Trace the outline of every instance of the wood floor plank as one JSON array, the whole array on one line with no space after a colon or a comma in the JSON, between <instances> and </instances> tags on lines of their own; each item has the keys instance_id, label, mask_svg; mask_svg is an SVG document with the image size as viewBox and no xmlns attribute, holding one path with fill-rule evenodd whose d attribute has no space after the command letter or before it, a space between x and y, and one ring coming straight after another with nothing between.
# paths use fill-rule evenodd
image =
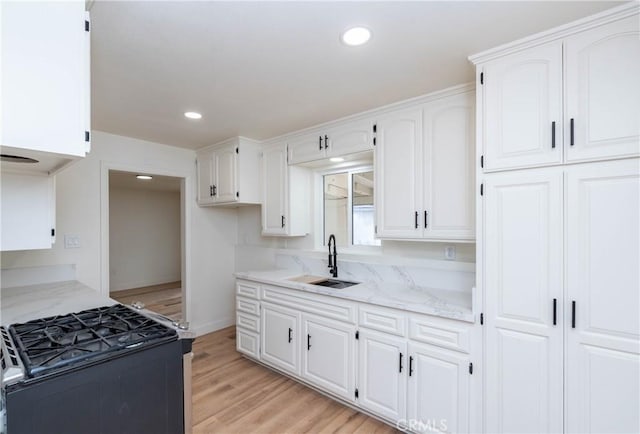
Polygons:
<instances>
[{"instance_id":1,"label":"wood floor plank","mask_svg":"<svg viewBox=\"0 0 640 434\"><path fill-rule=\"evenodd\" d=\"M394 433L398 431L392 427L329 398L287 377L243 357L235 350L235 326L197 338L194 344L193 375L192 384L193 394L193 432L198 434L233 433L281 434L288 433Z\"/></svg>"},{"instance_id":2,"label":"wood floor plank","mask_svg":"<svg viewBox=\"0 0 640 434\"><path fill-rule=\"evenodd\" d=\"M146 308L152 311L177 320L182 318L182 295L181 282L171 282L162 284L111 292L110 297L123 304L128 305L134 302L139 301L143 302Z\"/></svg>"}]
</instances>

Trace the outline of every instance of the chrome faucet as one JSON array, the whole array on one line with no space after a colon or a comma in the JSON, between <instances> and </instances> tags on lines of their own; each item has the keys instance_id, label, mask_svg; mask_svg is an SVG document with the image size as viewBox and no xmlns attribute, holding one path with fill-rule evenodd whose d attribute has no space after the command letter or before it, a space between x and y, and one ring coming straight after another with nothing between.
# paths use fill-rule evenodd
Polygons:
<instances>
[{"instance_id":1,"label":"chrome faucet","mask_svg":"<svg viewBox=\"0 0 640 434\"><path fill-rule=\"evenodd\" d=\"M334 234L329 235L328 244L329 253L328 258L328 266L333 277L336 278L338 277L337 255L336 246L336 242ZM333 241L333 252L331 251L332 243Z\"/></svg>"}]
</instances>

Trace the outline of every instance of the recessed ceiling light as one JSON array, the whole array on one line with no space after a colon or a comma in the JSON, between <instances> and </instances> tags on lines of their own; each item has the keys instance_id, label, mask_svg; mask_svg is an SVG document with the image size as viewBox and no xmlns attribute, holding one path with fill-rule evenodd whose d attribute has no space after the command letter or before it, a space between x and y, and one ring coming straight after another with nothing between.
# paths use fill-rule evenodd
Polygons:
<instances>
[{"instance_id":1,"label":"recessed ceiling light","mask_svg":"<svg viewBox=\"0 0 640 434\"><path fill-rule=\"evenodd\" d=\"M330 160L332 162L343 162L344 160L344 158L340 157L331 157Z\"/></svg>"},{"instance_id":2,"label":"recessed ceiling light","mask_svg":"<svg viewBox=\"0 0 640 434\"><path fill-rule=\"evenodd\" d=\"M184 116L189 119L195 119L193 120L201 119L203 115L197 112L193 112L189 111L184 113Z\"/></svg>"},{"instance_id":3,"label":"recessed ceiling light","mask_svg":"<svg viewBox=\"0 0 640 434\"><path fill-rule=\"evenodd\" d=\"M347 45L352 46L356 46L361 45L365 43L369 40L371 36L371 32L367 28L361 27L355 27L345 31L342 35L341 40Z\"/></svg>"},{"instance_id":4,"label":"recessed ceiling light","mask_svg":"<svg viewBox=\"0 0 640 434\"><path fill-rule=\"evenodd\" d=\"M136 178L140 180L151 180L152 178L152 176L146 175L137 175Z\"/></svg>"}]
</instances>

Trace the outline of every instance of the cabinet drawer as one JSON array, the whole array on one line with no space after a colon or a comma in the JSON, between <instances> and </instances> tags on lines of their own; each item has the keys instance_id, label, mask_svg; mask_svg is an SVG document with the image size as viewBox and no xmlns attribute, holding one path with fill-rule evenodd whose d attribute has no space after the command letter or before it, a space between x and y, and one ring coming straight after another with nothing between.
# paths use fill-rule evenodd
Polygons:
<instances>
[{"instance_id":1,"label":"cabinet drawer","mask_svg":"<svg viewBox=\"0 0 640 434\"><path fill-rule=\"evenodd\" d=\"M375 330L400 336L406 336L406 313L384 308L367 305L360 305L359 310L359 326Z\"/></svg>"},{"instance_id":2,"label":"cabinet drawer","mask_svg":"<svg viewBox=\"0 0 640 434\"><path fill-rule=\"evenodd\" d=\"M470 351L470 336L471 328L455 321L418 315L412 315L409 319L409 339L459 351L468 354Z\"/></svg>"},{"instance_id":3,"label":"cabinet drawer","mask_svg":"<svg viewBox=\"0 0 640 434\"><path fill-rule=\"evenodd\" d=\"M260 320L258 316L247 314L243 312L236 312L236 323L237 327L242 327L249 330L260 333Z\"/></svg>"},{"instance_id":4,"label":"cabinet drawer","mask_svg":"<svg viewBox=\"0 0 640 434\"><path fill-rule=\"evenodd\" d=\"M236 299L236 310L242 312L248 313L254 315L259 316L260 312L259 301L246 298L245 297L237 296Z\"/></svg>"},{"instance_id":5,"label":"cabinet drawer","mask_svg":"<svg viewBox=\"0 0 640 434\"><path fill-rule=\"evenodd\" d=\"M316 314L328 318L335 319L353 324L356 322L356 313L357 305L349 301L320 295L305 293L301 291L284 288L269 286L262 286L262 300L292 308L298 310Z\"/></svg>"},{"instance_id":6,"label":"cabinet drawer","mask_svg":"<svg viewBox=\"0 0 640 434\"><path fill-rule=\"evenodd\" d=\"M240 296L256 299L256 301L259 297L260 286L255 283L244 281L239 280L236 284L236 294Z\"/></svg>"},{"instance_id":7,"label":"cabinet drawer","mask_svg":"<svg viewBox=\"0 0 640 434\"><path fill-rule=\"evenodd\" d=\"M259 336L257 333L240 329L236 329L236 349L240 352L256 359L260 358L259 357Z\"/></svg>"}]
</instances>

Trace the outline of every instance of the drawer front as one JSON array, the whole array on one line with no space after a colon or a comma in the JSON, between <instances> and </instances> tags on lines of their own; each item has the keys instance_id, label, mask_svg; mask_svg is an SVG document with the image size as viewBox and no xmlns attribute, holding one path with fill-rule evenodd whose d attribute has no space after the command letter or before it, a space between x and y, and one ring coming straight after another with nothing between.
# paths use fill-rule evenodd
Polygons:
<instances>
[{"instance_id":1,"label":"drawer front","mask_svg":"<svg viewBox=\"0 0 640 434\"><path fill-rule=\"evenodd\" d=\"M470 350L470 341L471 327L458 322L444 319L418 315L412 315L409 320L409 338L413 340L435 345L469 354Z\"/></svg>"},{"instance_id":2,"label":"drawer front","mask_svg":"<svg viewBox=\"0 0 640 434\"><path fill-rule=\"evenodd\" d=\"M240 352L255 359L259 359L259 336L257 333L240 329L236 329L236 349Z\"/></svg>"},{"instance_id":3,"label":"drawer front","mask_svg":"<svg viewBox=\"0 0 640 434\"><path fill-rule=\"evenodd\" d=\"M255 299L259 299L260 288L259 284L254 283L246 281L238 280L236 284L236 295Z\"/></svg>"},{"instance_id":4,"label":"drawer front","mask_svg":"<svg viewBox=\"0 0 640 434\"><path fill-rule=\"evenodd\" d=\"M239 296L236 297L236 311L243 312L258 316L260 315L259 301Z\"/></svg>"},{"instance_id":5,"label":"drawer front","mask_svg":"<svg viewBox=\"0 0 640 434\"><path fill-rule=\"evenodd\" d=\"M358 324L359 326L399 336L405 337L406 335L407 314L402 312L374 306L362 304L359 308L359 319Z\"/></svg>"},{"instance_id":6,"label":"drawer front","mask_svg":"<svg viewBox=\"0 0 640 434\"><path fill-rule=\"evenodd\" d=\"M355 325L356 317L357 305L351 301L326 296L306 293L298 290L269 286L262 286L262 300L299 310L350 323Z\"/></svg>"},{"instance_id":7,"label":"drawer front","mask_svg":"<svg viewBox=\"0 0 640 434\"><path fill-rule=\"evenodd\" d=\"M236 323L237 327L241 327L246 329L252 331L259 333L260 331L260 317L252 315L242 312L237 312L236 317Z\"/></svg>"}]
</instances>

